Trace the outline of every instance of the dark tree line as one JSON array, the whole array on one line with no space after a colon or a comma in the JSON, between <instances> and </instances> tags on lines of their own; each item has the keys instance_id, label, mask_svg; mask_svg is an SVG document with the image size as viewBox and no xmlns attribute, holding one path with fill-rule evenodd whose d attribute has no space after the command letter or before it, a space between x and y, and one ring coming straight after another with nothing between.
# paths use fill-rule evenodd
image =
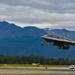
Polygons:
<instances>
[{"instance_id":1,"label":"dark tree line","mask_svg":"<svg viewBox=\"0 0 75 75\"><path fill-rule=\"evenodd\" d=\"M28 56L5 56L1 55L0 58L0 64L27 64L38 63L42 64L55 65L67 65L74 64L75 66L75 60L73 60L66 58L56 58L58 59L52 58L46 58L42 56L32 56L34 55Z\"/></svg>"}]
</instances>

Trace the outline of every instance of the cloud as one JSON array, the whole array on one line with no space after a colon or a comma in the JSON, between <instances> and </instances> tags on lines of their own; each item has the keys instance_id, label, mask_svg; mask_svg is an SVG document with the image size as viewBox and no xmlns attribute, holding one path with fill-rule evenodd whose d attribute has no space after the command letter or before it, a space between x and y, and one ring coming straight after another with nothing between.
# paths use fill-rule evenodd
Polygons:
<instances>
[{"instance_id":1,"label":"cloud","mask_svg":"<svg viewBox=\"0 0 75 75\"><path fill-rule=\"evenodd\" d=\"M24 26L31 25L43 28L46 27L61 28L65 28L71 30L75 30L74 27L75 27L74 23L75 25L75 0L0 0L0 21L5 21L3 20L10 22L12 22L23 27Z\"/></svg>"}]
</instances>

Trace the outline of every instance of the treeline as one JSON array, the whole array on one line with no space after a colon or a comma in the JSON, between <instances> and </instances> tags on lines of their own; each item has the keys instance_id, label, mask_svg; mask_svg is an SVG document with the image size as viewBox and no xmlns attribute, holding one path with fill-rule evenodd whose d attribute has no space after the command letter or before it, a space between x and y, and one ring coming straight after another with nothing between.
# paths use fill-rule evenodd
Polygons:
<instances>
[{"instance_id":1,"label":"treeline","mask_svg":"<svg viewBox=\"0 0 75 75\"><path fill-rule=\"evenodd\" d=\"M46 58L42 56L32 56L34 55L28 56L6 56L0 55L0 64L28 64L37 63L51 65L67 65L74 64L75 66L75 60L73 60L66 58L56 58L58 59L52 58Z\"/></svg>"}]
</instances>

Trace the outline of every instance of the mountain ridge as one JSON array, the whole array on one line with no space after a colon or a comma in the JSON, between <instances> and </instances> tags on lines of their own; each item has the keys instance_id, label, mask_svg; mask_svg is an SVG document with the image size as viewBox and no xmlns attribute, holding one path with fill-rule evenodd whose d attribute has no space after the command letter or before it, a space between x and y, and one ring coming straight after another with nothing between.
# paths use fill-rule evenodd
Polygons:
<instances>
[{"instance_id":1,"label":"mountain ridge","mask_svg":"<svg viewBox=\"0 0 75 75\"><path fill-rule=\"evenodd\" d=\"M54 46L51 44L49 45L45 43L44 46L41 47L40 44L41 40L41 36L47 34L53 34L54 31L54 34L56 34L68 37L69 38L75 39L75 31L69 31L64 29L60 30L61 29L55 29L53 30L53 29L49 31L49 33L43 29L37 28L38 27L29 26L22 28L18 26L14 25L16 24L11 24L7 22L0 22L0 55L9 55L13 56L22 55L38 55L48 57L53 57L57 58L61 57L66 58L74 58L75 60L75 51L73 46L68 50L66 51L60 50L55 46ZM67 36L68 35L70 36Z\"/></svg>"},{"instance_id":2,"label":"mountain ridge","mask_svg":"<svg viewBox=\"0 0 75 75\"><path fill-rule=\"evenodd\" d=\"M37 34L39 36L45 33L47 33L45 31L38 28L37 27L29 26L22 28L18 26L17 26L14 24L13 24L3 21L4 22L0 22L0 38L3 37L1 38L6 38L11 37L9 38L16 37L21 37L25 35L29 36L27 35L32 36L34 35L32 34L36 35ZM41 30L41 34L40 33ZM32 33L31 34L31 32L32 32Z\"/></svg>"}]
</instances>

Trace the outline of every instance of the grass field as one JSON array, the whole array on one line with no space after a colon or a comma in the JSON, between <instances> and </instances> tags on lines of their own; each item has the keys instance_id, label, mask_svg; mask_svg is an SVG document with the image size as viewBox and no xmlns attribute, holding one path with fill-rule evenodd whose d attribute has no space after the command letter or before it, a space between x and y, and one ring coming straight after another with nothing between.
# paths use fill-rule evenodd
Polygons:
<instances>
[{"instance_id":1,"label":"grass field","mask_svg":"<svg viewBox=\"0 0 75 75\"><path fill-rule=\"evenodd\" d=\"M1 75L42 75L40 74L0 74ZM42 74L45 75L54 75L52 74Z\"/></svg>"},{"instance_id":2,"label":"grass field","mask_svg":"<svg viewBox=\"0 0 75 75\"><path fill-rule=\"evenodd\" d=\"M38 70L49 70L47 71L54 70L52 71L57 70L63 71L61 70L67 70L65 71L69 70L67 65L41 65L37 66L39 65L26 64L0 64L0 69L3 70L1 69L6 70L35 70L33 71ZM1 75L42 75L40 74L0 74ZM42 74L45 75L57 75L55 74ZM68 74L63 74L66 75ZM61 75L62 75L62 74L61 73Z\"/></svg>"},{"instance_id":3,"label":"grass field","mask_svg":"<svg viewBox=\"0 0 75 75\"><path fill-rule=\"evenodd\" d=\"M58 69L63 70L65 69L66 71L68 68L68 66L64 65L41 65L37 66L39 65L26 64L0 64L0 69L16 69L29 70L60 70Z\"/></svg>"},{"instance_id":4,"label":"grass field","mask_svg":"<svg viewBox=\"0 0 75 75\"><path fill-rule=\"evenodd\" d=\"M26 64L0 64L0 67L9 67L7 66L14 67L46 67L44 66L51 67L67 67L67 65L38 65Z\"/></svg>"}]
</instances>

